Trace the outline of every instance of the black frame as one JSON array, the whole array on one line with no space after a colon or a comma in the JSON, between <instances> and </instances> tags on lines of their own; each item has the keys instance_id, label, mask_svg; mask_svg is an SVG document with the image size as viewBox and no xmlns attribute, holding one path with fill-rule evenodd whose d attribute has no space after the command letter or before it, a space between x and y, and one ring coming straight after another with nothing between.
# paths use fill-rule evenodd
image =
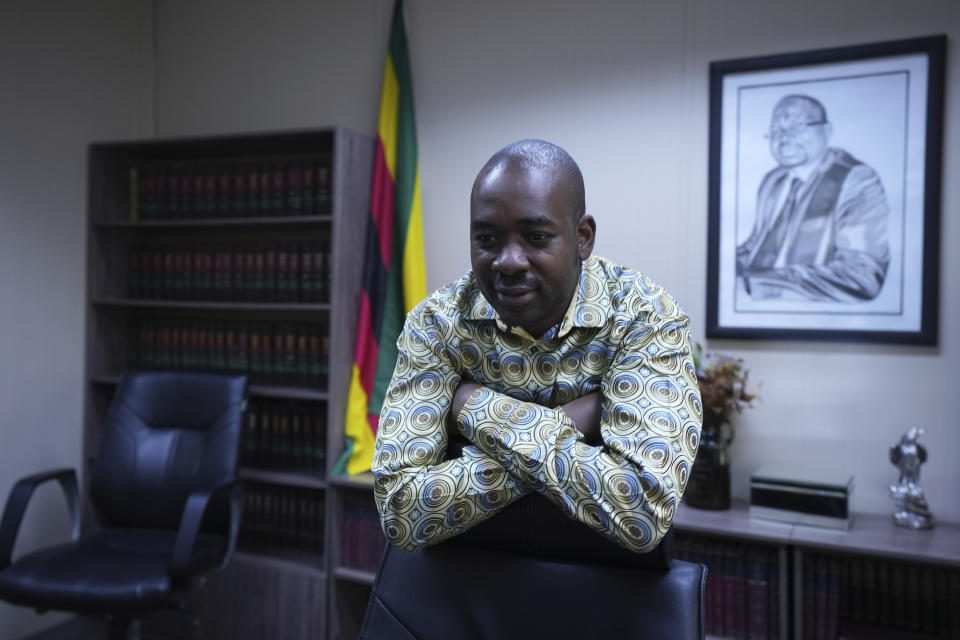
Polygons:
<instances>
[{"instance_id":1,"label":"black frame","mask_svg":"<svg viewBox=\"0 0 960 640\"><path fill-rule=\"evenodd\" d=\"M937 344L939 279L939 248L942 140L946 35L929 37L713 62L710 66L710 84L707 279L707 321L706 336L711 338L786 339L923 344ZM721 165L723 148L722 129L723 122L722 101L724 77L730 74L762 70L775 70L850 61L862 61L906 54L921 54L927 57L926 131L924 152L923 205L923 247L920 324L917 331L907 331L752 327L719 325L719 305L721 212Z\"/></svg>"}]
</instances>

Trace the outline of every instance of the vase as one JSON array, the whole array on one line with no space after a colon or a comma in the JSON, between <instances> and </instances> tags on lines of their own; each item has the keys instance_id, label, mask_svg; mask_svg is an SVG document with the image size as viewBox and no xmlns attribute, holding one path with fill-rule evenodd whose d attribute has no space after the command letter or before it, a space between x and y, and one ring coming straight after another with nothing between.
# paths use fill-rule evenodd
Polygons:
<instances>
[{"instance_id":1,"label":"vase","mask_svg":"<svg viewBox=\"0 0 960 640\"><path fill-rule=\"evenodd\" d=\"M705 416L702 428L698 451L690 473L690 477L684 493L684 502L690 506L703 509L722 510L730 508L730 470L728 448L731 441L729 426L717 418Z\"/></svg>"}]
</instances>

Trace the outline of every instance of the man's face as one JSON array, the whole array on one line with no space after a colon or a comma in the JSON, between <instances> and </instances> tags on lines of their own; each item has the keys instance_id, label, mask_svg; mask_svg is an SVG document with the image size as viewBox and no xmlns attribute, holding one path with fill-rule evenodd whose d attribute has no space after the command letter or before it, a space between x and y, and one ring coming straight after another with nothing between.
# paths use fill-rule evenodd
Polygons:
<instances>
[{"instance_id":1,"label":"man's face","mask_svg":"<svg viewBox=\"0 0 960 640\"><path fill-rule=\"evenodd\" d=\"M524 327L532 336L539 336L562 319L572 298L578 281L580 261L588 258L592 249L595 225L592 218L585 215L575 222L571 192L550 170L536 168L525 170L500 164L482 177L471 203L471 263L482 292L507 325Z\"/></svg>"},{"instance_id":2,"label":"man's face","mask_svg":"<svg viewBox=\"0 0 960 640\"><path fill-rule=\"evenodd\" d=\"M823 121L817 109L802 100L778 105L773 114L769 135L771 152L781 167L790 168L817 162L827 148L830 132L830 124Z\"/></svg>"}]
</instances>

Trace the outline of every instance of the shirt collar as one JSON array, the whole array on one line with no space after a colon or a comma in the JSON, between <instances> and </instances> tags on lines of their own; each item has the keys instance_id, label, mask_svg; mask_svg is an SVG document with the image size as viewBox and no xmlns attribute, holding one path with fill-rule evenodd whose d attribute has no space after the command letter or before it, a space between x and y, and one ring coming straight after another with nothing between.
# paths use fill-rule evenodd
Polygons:
<instances>
[{"instance_id":1,"label":"shirt collar","mask_svg":"<svg viewBox=\"0 0 960 640\"><path fill-rule=\"evenodd\" d=\"M581 261L580 277L575 293L561 322L547 330L541 338L544 342L554 338L563 338L575 327L592 328L599 328L604 326L612 310L604 273L598 259L592 256L585 261ZM508 331L531 341L537 340L521 327L507 327L493 307L484 297L474 277L474 292L465 317L469 320L494 320L501 331Z\"/></svg>"}]
</instances>

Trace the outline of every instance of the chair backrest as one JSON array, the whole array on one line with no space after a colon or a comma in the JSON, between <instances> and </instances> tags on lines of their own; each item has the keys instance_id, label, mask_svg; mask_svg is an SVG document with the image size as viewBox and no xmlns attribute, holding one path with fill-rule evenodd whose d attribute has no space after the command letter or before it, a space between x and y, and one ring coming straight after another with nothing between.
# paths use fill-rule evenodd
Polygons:
<instances>
[{"instance_id":1,"label":"chair backrest","mask_svg":"<svg viewBox=\"0 0 960 640\"><path fill-rule=\"evenodd\" d=\"M674 560L669 571L615 565L552 561L508 552L448 542L410 555L388 547L378 572L360 635L361 640L396 639L438 640L482 638L501 640L540 638L665 638L672 640L701 640L704 636L704 589L706 569L703 565Z\"/></svg>"},{"instance_id":2,"label":"chair backrest","mask_svg":"<svg viewBox=\"0 0 960 640\"><path fill-rule=\"evenodd\" d=\"M187 497L191 492L210 488L236 478L247 377L200 373L172 372L129 373L122 377L101 432L98 450L91 477L91 498L101 524L110 527L177 528Z\"/></svg>"},{"instance_id":3,"label":"chair backrest","mask_svg":"<svg viewBox=\"0 0 960 640\"><path fill-rule=\"evenodd\" d=\"M565 516L545 499L535 493L515 503L496 516L456 538L409 555L388 547L380 566L360 635L362 639L409 638L420 640L459 638L488 638L500 640L547 637L570 638L669 638L673 640L695 640L704 638L704 595L706 568L702 565L669 559L670 531L656 550L646 554L631 553Z\"/></svg>"}]
</instances>

